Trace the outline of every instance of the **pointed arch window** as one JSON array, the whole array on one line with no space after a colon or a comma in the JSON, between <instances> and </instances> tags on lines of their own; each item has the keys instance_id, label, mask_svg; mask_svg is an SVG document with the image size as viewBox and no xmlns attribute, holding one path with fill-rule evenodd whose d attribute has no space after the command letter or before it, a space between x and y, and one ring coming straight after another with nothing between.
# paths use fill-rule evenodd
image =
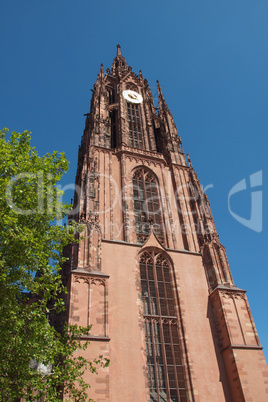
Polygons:
<instances>
[{"instance_id":1,"label":"pointed arch window","mask_svg":"<svg viewBox=\"0 0 268 402\"><path fill-rule=\"evenodd\" d=\"M187 401L186 390L186 386L179 334L179 324L175 309L176 300L172 285L171 265L163 254L152 251L142 253L140 260L140 272L143 314L146 348L148 378L151 402L170 402Z\"/></svg>"},{"instance_id":2,"label":"pointed arch window","mask_svg":"<svg viewBox=\"0 0 268 402\"><path fill-rule=\"evenodd\" d=\"M135 222L137 238L137 242L143 243L149 234L150 226L152 226L156 234L161 242L165 242L164 241L162 211L159 190L157 180L153 173L143 168L140 168L135 171L133 178L133 186L134 208Z\"/></svg>"},{"instance_id":3,"label":"pointed arch window","mask_svg":"<svg viewBox=\"0 0 268 402\"><path fill-rule=\"evenodd\" d=\"M143 142L141 126L141 121L140 116L139 105L128 102L127 103L127 111L129 127L129 145L134 148L143 149Z\"/></svg>"}]
</instances>

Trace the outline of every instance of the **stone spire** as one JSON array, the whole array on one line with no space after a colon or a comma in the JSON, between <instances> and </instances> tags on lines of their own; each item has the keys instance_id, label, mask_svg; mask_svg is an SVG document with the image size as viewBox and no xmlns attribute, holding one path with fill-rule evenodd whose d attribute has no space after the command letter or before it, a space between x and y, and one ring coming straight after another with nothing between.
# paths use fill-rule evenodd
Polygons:
<instances>
[{"instance_id":1,"label":"stone spire","mask_svg":"<svg viewBox=\"0 0 268 402\"><path fill-rule=\"evenodd\" d=\"M157 87L159 99L160 97L162 101L165 102L165 101L162 91L159 81L157 79Z\"/></svg>"},{"instance_id":2,"label":"stone spire","mask_svg":"<svg viewBox=\"0 0 268 402\"><path fill-rule=\"evenodd\" d=\"M121 52L121 48L120 44L117 44L117 57L120 56L122 56Z\"/></svg>"},{"instance_id":3,"label":"stone spire","mask_svg":"<svg viewBox=\"0 0 268 402\"><path fill-rule=\"evenodd\" d=\"M100 72L99 73L99 77L102 78L104 77L104 74L103 63L101 63Z\"/></svg>"},{"instance_id":4,"label":"stone spire","mask_svg":"<svg viewBox=\"0 0 268 402\"><path fill-rule=\"evenodd\" d=\"M118 43L117 48L117 53L112 65L112 75L121 77L122 76L126 74L129 70L128 64L126 63L125 59L122 55L121 51L121 47Z\"/></svg>"}]
</instances>

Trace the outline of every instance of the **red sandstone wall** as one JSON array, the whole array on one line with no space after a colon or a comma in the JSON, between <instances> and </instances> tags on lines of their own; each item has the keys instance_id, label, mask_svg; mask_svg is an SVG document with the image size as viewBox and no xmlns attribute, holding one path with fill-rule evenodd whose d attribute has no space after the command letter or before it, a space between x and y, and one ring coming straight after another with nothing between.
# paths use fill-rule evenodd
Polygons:
<instances>
[{"instance_id":1,"label":"red sandstone wall","mask_svg":"<svg viewBox=\"0 0 268 402\"><path fill-rule=\"evenodd\" d=\"M111 360L109 371L109 401L145 401L149 399L146 389L147 380L144 335L141 320L142 312L139 288L139 278L138 255L141 247L109 242L102 242L103 271L110 275L109 282L109 312L108 316L109 324L109 356ZM178 290L182 315L182 320L186 338L187 356L190 364L193 381L193 388L196 401L226 401L221 381L226 381L224 374L220 372L215 352L215 347L213 342L208 314L208 294L206 281L200 255L195 255L190 253L170 252L169 254L173 260L178 284Z\"/></svg>"}]
</instances>

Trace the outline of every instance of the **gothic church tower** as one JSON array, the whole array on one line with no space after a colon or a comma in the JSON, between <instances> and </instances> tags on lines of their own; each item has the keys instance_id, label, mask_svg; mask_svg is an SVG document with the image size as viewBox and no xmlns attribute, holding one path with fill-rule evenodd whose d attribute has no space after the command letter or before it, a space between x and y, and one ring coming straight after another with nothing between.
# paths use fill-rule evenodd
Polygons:
<instances>
[{"instance_id":1,"label":"gothic church tower","mask_svg":"<svg viewBox=\"0 0 268 402\"><path fill-rule=\"evenodd\" d=\"M158 83L158 107L155 107L151 91L141 72L137 76L128 65L119 46L111 68L104 71L102 65L93 90L90 112L86 118L86 125L79 150L76 183L77 187L71 219L85 224L80 243L69 247L69 260L63 270L69 288L68 319L70 324L92 325L89 348L85 352L86 357L93 359L100 354L110 359L110 366L87 378L91 385L90 397L98 401L120 402L171 401L266 401L268 397L267 368L245 292L234 285L224 246L220 243L207 197L203 192L190 160L185 154L172 116Z\"/></svg>"}]
</instances>

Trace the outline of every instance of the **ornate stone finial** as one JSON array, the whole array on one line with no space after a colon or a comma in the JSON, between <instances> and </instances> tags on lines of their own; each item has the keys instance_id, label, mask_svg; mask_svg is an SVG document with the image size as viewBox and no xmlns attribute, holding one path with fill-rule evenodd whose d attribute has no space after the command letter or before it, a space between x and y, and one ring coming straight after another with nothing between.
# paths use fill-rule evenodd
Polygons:
<instances>
[{"instance_id":1,"label":"ornate stone finial","mask_svg":"<svg viewBox=\"0 0 268 402\"><path fill-rule=\"evenodd\" d=\"M100 72L99 71L99 76L103 77L104 75L103 63L101 63Z\"/></svg>"},{"instance_id":2,"label":"ornate stone finial","mask_svg":"<svg viewBox=\"0 0 268 402\"><path fill-rule=\"evenodd\" d=\"M122 56L121 52L121 48L120 44L117 44L117 56Z\"/></svg>"},{"instance_id":3,"label":"ornate stone finial","mask_svg":"<svg viewBox=\"0 0 268 402\"><path fill-rule=\"evenodd\" d=\"M189 164L189 165L192 169L192 165L191 160L188 153L187 152L187 157Z\"/></svg>"},{"instance_id":4,"label":"ornate stone finial","mask_svg":"<svg viewBox=\"0 0 268 402\"><path fill-rule=\"evenodd\" d=\"M156 81L157 83L158 96L160 100L161 99L164 103L165 102L162 91L159 81L158 80Z\"/></svg>"}]
</instances>

